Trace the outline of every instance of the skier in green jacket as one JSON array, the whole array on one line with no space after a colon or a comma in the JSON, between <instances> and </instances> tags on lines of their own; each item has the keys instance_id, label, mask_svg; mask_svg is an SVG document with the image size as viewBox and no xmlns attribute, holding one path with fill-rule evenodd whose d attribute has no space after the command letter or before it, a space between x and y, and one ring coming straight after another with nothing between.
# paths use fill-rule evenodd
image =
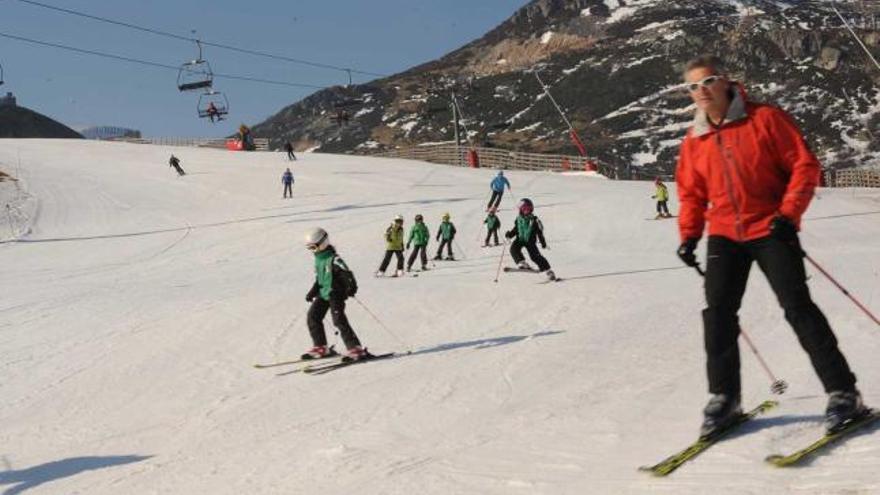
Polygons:
<instances>
[{"instance_id":1,"label":"skier in green jacket","mask_svg":"<svg viewBox=\"0 0 880 495\"><path fill-rule=\"evenodd\" d=\"M536 243L540 243L542 248L546 249L547 247L543 232L543 224L534 213L534 204L529 198L523 198L519 203L519 214L512 229L505 234L506 238L513 239L509 250L514 261L518 265L517 270L543 272L550 281L555 281L556 277L549 263L539 250ZM529 256L537 265L537 269L532 268L525 259L522 253L523 247L528 252Z\"/></svg>"},{"instance_id":2,"label":"skier in green jacket","mask_svg":"<svg viewBox=\"0 0 880 495\"><path fill-rule=\"evenodd\" d=\"M441 242L434 260L441 260L444 246L447 248L447 256L446 260L454 261L454 257L452 249L452 245L456 232L455 226L450 220L450 215L448 212L443 215L442 220L436 236L436 240Z\"/></svg>"},{"instance_id":3,"label":"skier in green jacket","mask_svg":"<svg viewBox=\"0 0 880 495\"><path fill-rule=\"evenodd\" d=\"M488 247L490 239L494 236L494 245L499 246L498 233L501 224L500 220L496 215L496 207L491 207L487 216L484 222L487 228L487 235L482 247Z\"/></svg>"},{"instance_id":4,"label":"skier in green jacket","mask_svg":"<svg viewBox=\"0 0 880 495\"><path fill-rule=\"evenodd\" d=\"M411 245L415 246L408 259L406 271L409 272L418 255L420 256L421 266L423 271L428 270L427 263L427 256L426 251L430 236L429 228L424 224L422 215L418 213L415 217L415 224L410 232L406 247L409 249Z\"/></svg>"},{"instance_id":5,"label":"skier in green jacket","mask_svg":"<svg viewBox=\"0 0 880 495\"><path fill-rule=\"evenodd\" d=\"M318 359L336 354L332 347L328 348L323 321L328 310L331 312L333 323L339 330L340 335L347 349L344 361L356 360L370 357L369 353L364 349L349 322L345 313L345 300L356 295L358 288L355 277L342 259L338 256L334 247L330 245L328 232L321 228L313 228L305 234L305 246L314 253L316 280L304 299L311 304L307 318L307 322L314 347L302 355L302 359Z\"/></svg>"},{"instance_id":6,"label":"skier in green jacket","mask_svg":"<svg viewBox=\"0 0 880 495\"><path fill-rule=\"evenodd\" d=\"M667 204L669 199L669 193L666 186L658 176L654 182L656 189L656 191L652 198L657 200L657 215L654 219L667 218L671 218L672 216L669 212Z\"/></svg>"},{"instance_id":7,"label":"skier in green jacket","mask_svg":"<svg viewBox=\"0 0 880 495\"><path fill-rule=\"evenodd\" d=\"M397 215L391 225L387 228L385 233L386 247L385 255L379 269L376 273L377 278L384 275L393 254L397 259L397 267L392 277L398 277L403 275L404 259L403 250L404 252L404 230L403 226L404 220L401 215Z\"/></svg>"}]
</instances>

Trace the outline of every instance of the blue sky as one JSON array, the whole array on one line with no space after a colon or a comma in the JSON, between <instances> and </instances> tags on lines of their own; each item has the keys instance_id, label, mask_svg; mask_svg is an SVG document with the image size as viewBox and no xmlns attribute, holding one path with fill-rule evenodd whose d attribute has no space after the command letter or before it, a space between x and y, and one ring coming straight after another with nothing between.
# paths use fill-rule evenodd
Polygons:
<instances>
[{"instance_id":1,"label":"blue sky","mask_svg":"<svg viewBox=\"0 0 880 495\"><path fill-rule=\"evenodd\" d=\"M38 0L43 3L184 35L195 29L200 37L209 41L384 74L392 74L436 58L480 36L511 15L528 0L272 0L244 2L225 0ZM21 104L72 126L95 124L137 128L149 136L221 136L230 134L239 123L255 124L315 90L217 79L214 86L230 98L230 120L216 126L196 118L197 94L178 92L174 72L31 45L0 37L0 58L6 82L0 92L13 91ZM0 0L0 32L9 34L173 65L196 58L196 45L47 10L13 0ZM204 55L216 72L324 86L347 83L345 73L233 53L215 48L206 48ZM355 76L355 82L366 82L365 76Z\"/></svg>"}]
</instances>

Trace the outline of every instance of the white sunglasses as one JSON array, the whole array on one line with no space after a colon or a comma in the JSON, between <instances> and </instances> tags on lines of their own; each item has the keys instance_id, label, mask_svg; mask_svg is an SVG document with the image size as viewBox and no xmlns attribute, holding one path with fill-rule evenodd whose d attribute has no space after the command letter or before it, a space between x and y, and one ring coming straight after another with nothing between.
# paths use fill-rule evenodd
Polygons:
<instances>
[{"instance_id":1,"label":"white sunglasses","mask_svg":"<svg viewBox=\"0 0 880 495\"><path fill-rule=\"evenodd\" d=\"M723 76L717 75L711 75L699 81L691 83L687 83L684 85L690 92L694 92L698 91L702 87L709 87L715 83L723 78Z\"/></svg>"}]
</instances>

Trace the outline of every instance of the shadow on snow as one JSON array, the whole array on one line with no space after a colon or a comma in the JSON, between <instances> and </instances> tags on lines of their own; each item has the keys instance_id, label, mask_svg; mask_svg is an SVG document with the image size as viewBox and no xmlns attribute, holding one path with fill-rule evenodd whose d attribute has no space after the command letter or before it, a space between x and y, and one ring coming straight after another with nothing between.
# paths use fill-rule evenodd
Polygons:
<instances>
[{"instance_id":1,"label":"shadow on snow","mask_svg":"<svg viewBox=\"0 0 880 495\"><path fill-rule=\"evenodd\" d=\"M152 456L131 456L103 456L74 457L47 463L20 470L11 470L0 472L0 485L15 485L5 490L2 495L15 495L40 485L76 475L86 471L96 470L143 461Z\"/></svg>"},{"instance_id":2,"label":"shadow on snow","mask_svg":"<svg viewBox=\"0 0 880 495\"><path fill-rule=\"evenodd\" d=\"M543 337L562 334L565 331L544 331L533 334L497 337L482 339L441 344L433 347L416 351L411 356L442 352L465 348L484 349L506 345L537 337Z\"/></svg>"}]
</instances>

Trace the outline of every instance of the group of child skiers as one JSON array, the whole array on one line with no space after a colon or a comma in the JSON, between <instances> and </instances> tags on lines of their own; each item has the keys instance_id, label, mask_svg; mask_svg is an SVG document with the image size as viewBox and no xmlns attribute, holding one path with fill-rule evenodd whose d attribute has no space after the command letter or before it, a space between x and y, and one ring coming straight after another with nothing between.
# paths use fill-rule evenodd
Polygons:
<instances>
[{"instance_id":1,"label":"group of child skiers","mask_svg":"<svg viewBox=\"0 0 880 495\"><path fill-rule=\"evenodd\" d=\"M316 280L305 299L312 304L308 314L308 324L314 347L302 355L302 359L320 359L337 354L327 344L323 321L327 311L331 311L334 325L339 329L344 343L348 350L342 361L353 361L372 357L361 345L350 325L345 314L345 300L349 297L355 297L357 286L354 276L330 244L328 233L319 227L306 233L305 244L315 255ZM557 279L549 263L536 246L547 247L542 224L534 213L534 204L529 198L523 198L518 204L518 215L511 230L505 232L505 238L510 240L510 253L519 270L545 273L550 281ZM375 275L379 277L384 276L393 258L396 258L396 268L392 277L404 276L404 250L412 249L406 264L406 272L410 272L416 261L420 261L422 271L428 270L427 249L431 235L422 213L414 216L415 223L406 237L403 216L397 215L384 232L385 254ZM487 208L488 214L483 223L486 227L486 237L483 247L487 247L494 238L494 246L499 246L498 232L502 223L496 213L505 186L510 190L510 185L501 171L490 184L493 194ZM452 248L457 232L449 213L444 213L435 237L440 244L433 260L455 261ZM522 254L524 248L538 268L532 268ZM443 257L444 248L447 254Z\"/></svg>"},{"instance_id":2,"label":"group of child skiers","mask_svg":"<svg viewBox=\"0 0 880 495\"><path fill-rule=\"evenodd\" d=\"M408 238L405 243L404 219L401 215L397 215L385 231L384 237L386 244L386 249L384 257L376 273L377 277L384 276L392 257L396 257L397 263L396 269L391 276L398 277L404 275L404 251L413 248L406 265L406 271L410 272L418 257L423 271L428 270L427 248L430 238L430 232L421 213L414 217L415 225L410 229ZM445 213L436 235L436 240L441 243L433 260L443 260L442 253L445 246L448 255L444 260L455 261L452 245L457 232L449 213Z\"/></svg>"}]
</instances>

